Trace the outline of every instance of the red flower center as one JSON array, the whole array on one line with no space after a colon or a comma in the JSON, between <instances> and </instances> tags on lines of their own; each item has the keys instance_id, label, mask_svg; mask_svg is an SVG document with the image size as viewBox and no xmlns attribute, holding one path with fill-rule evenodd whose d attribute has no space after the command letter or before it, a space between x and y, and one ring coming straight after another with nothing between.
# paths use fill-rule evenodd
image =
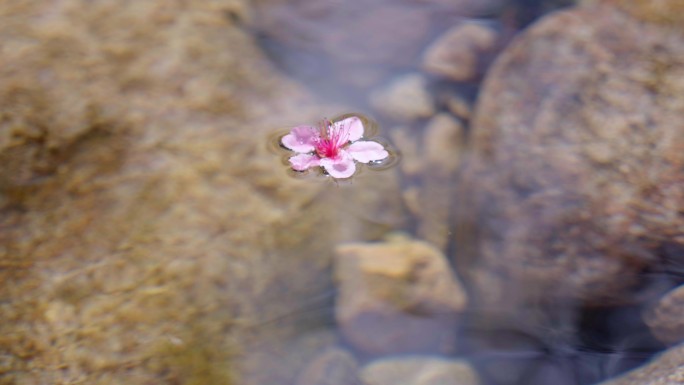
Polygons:
<instances>
[{"instance_id":1,"label":"red flower center","mask_svg":"<svg viewBox=\"0 0 684 385\"><path fill-rule=\"evenodd\" d=\"M335 158L340 155L340 150L348 141L348 130L343 127L337 127L330 121L326 119L321 123L320 136L316 139L314 144L316 153L320 158Z\"/></svg>"}]
</instances>

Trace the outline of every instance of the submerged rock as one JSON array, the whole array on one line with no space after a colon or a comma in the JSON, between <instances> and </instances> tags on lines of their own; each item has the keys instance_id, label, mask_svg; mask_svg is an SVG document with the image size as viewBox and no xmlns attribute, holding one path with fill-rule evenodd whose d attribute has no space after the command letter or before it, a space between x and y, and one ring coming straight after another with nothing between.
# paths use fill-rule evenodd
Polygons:
<instances>
[{"instance_id":1,"label":"submerged rock","mask_svg":"<svg viewBox=\"0 0 684 385\"><path fill-rule=\"evenodd\" d=\"M675 344L684 341L684 286L680 286L665 295L653 308L649 309L644 315L644 320L651 330L654 335L661 341L668 344Z\"/></svg>"},{"instance_id":2,"label":"submerged rock","mask_svg":"<svg viewBox=\"0 0 684 385\"><path fill-rule=\"evenodd\" d=\"M386 116L397 121L409 121L432 116L435 112L435 106L434 99L428 88L428 81L426 77L418 73L414 73L401 76L395 79L389 84L384 87L378 89L371 93L370 102L374 109Z\"/></svg>"},{"instance_id":3,"label":"submerged rock","mask_svg":"<svg viewBox=\"0 0 684 385\"><path fill-rule=\"evenodd\" d=\"M432 74L445 77L454 81L470 81L475 79L479 74L483 73L484 58L494 50L498 39L498 33L489 26L477 23L470 22L460 24L450 29L429 46L423 56L422 66L425 71Z\"/></svg>"},{"instance_id":4,"label":"submerged rock","mask_svg":"<svg viewBox=\"0 0 684 385\"><path fill-rule=\"evenodd\" d=\"M335 274L339 292L335 315L344 337L356 348L369 354L385 354L429 351L444 352L453 349L458 313L464 310L467 295L452 273L443 255L433 247L423 242L400 239L396 241L372 244L343 244L336 249Z\"/></svg>"},{"instance_id":5,"label":"submerged rock","mask_svg":"<svg viewBox=\"0 0 684 385\"><path fill-rule=\"evenodd\" d=\"M359 385L361 384L359 368L357 361L350 353L342 349L336 348L331 348L313 359L299 375L295 385L337 385L342 384Z\"/></svg>"},{"instance_id":6,"label":"submerged rock","mask_svg":"<svg viewBox=\"0 0 684 385\"><path fill-rule=\"evenodd\" d=\"M448 175L455 173L460 166L463 155L463 146L465 134L463 125L459 120L455 119L448 114L444 113L437 115L429 121L425 128L424 142L425 166L428 173L432 172L437 174Z\"/></svg>"},{"instance_id":7,"label":"submerged rock","mask_svg":"<svg viewBox=\"0 0 684 385\"><path fill-rule=\"evenodd\" d=\"M294 122L308 121L312 97L280 75L238 22L240 0L171 3L164 1L95 2L84 0L66 0L55 3L38 1L0 2L0 97L0 270L0 382L9 384L72 383L284 384L292 380L303 362L329 342L330 335L309 333L331 321L319 312L293 312L305 305L331 309L331 296L312 303L310 298L330 289L331 245L339 242L337 212L318 194L326 185L291 178L267 145L269 134ZM276 359L263 351L283 351ZM372 213L373 202L363 206Z\"/></svg>"},{"instance_id":8,"label":"submerged rock","mask_svg":"<svg viewBox=\"0 0 684 385\"><path fill-rule=\"evenodd\" d=\"M362 377L366 385L394 385L398 384L407 385L476 385L480 384L477 374L468 363L458 360L450 360L436 357L422 356L408 356L400 358L391 358L375 361L363 368Z\"/></svg>"},{"instance_id":9,"label":"submerged rock","mask_svg":"<svg viewBox=\"0 0 684 385\"><path fill-rule=\"evenodd\" d=\"M422 171L419 176L420 181L415 188L417 189L414 214L419 220L417 231L420 238L429 242L436 246L441 250L445 250L453 232L451 220L452 208L457 198L455 180L463 155L464 127L462 123L448 114L444 113L437 115L429 121L424 130L423 147L422 151L424 164Z\"/></svg>"},{"instance_id":10,"label":"submerged rock","mask_svg":"<svg viewBox=\"0 0 684 385\"><path fill-rule=\"evenodd\" d=\"M658 263L661 245L684 249L684 126L680 123L684 112L684 41L675 30L643 23L611 6L584 7L551 14L526 31L504 51L487 76L472 126L472 154L464 183L471 192L463 207L471 213L462 220L474 227L462 229L464 243L478 238L477 247L458 258L477 267L471 277L490 284L479 285L477 291L483 300L513 308L533 298L570 298L602 305L608 300L625 300L629 290L639 282L642 268Z\"/></svg>"},{"instance_id":11,"label":"submerged rock","mask_svg":"<svg viewBox=\"0 0 684 385\"><path fill-rule=\"evenodd\" d=\"M637 18L646 21L675 27L681 29L684 24L684 3L678 0L583 0L584 3L591 4L608 4L616 6L628 12Z\"/></svg>"},{"instance_id":12,"label":"submerged rock","mask_svg":"<svg viewBox=\"0 0 684 385\"><path fill-rule=\"evenodd\" d=\"M456 93L445 93L441 98L446 107L447 110L456 117L465 121L469 121L471 117L473 107L471 102L463 96Z\"/></svg>"},{"instance_id":13,"label":"submerged rock","mask_svg":"<svg viewBox=\"0 0 684 385\"><path fill-rule=\"evenodd\" d=\"M626 374L614 379L602 382L598 385L679 385L684 383L684 344L671 348L654 359L650 363L631 371Z\"/></svg>"}]
</instances>

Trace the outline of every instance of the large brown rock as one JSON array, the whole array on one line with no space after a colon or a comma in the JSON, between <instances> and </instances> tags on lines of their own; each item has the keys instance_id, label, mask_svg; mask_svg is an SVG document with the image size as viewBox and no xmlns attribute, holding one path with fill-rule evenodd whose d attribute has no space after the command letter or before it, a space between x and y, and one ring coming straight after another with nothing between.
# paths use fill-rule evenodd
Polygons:
<instances>
[{"instance_id":1,"label":"large brown rock","mask_svg":"<svg viewBox=\"0 0 684 385\"><path fill-rule=\"evenodd\" d=\"M684 21L684 3L677 0L583 0L583 3L590 4L608 4L616 6L624 10L639 19L650 22L675 27L681 29Z\"/></svg>"},{"instance_id":2,"label":"large brown rock","mask_svg":"<svg viewBox=\"0 0 684 385\"><path fill-rule=\"evenodd\" d=\"M646 24L611 6L585 6L547 16L514 41L495 63L484 84L472 128L472 155L464 183L471 192L463 207L471 213L462 220L473 225L462 229L464 243L478 239L476 247L456 260L480 266L472 274L482 299L514 308L531 297L570 298L596 303L620 299L639 282L641 269L658 262L661 246L684 251L684 126L680 123L684 108L684 42L677 31L654 24Z\"/></svg>"},{"instance_id":3,"label":"large brown rock","mask_svg":"<svg viewBox=\"0 0 684 385\"><path fill-rule=\"evenodd\" d=\"M455 323L457 315L464 310L466 303L465 292L450 270L443 254L427 243L402 239L390 242L371 244L343 244L336 249L335 275L339 290L336 308L336 319L345 338L356 348L369 354L384 354L429 351L447 351L453 348L456 327Z\"/></svg>"},{"instance_id":4,"label":"large brown rock","mask_svg":"<svg viewBox=\"0 0 684 385\"><path fill-rule=\"evenodd\" d=\"M310 355L331 344L330 333L312 334L309 330L330 324L322 312L301 312L293 309L330 307L331 296L319 298L331 289L330 267L333 245L346 239L363 239L369 228L387 228L399 206L379 188L369 189L361 176L350 187L288 177L286 167L267 145L274 131L318 119L322 106L313 104L305 92L279 74L240 23L247 2L232 0L209 2L126 1L106 2L67 0L58 2L28 1L0 2L0 306L0 384L82 383L101 384L201 383L280 384L290 382ZM335 204L336 195L373 218L375 226L345 206ZM376 174L372 182L388 185L389 171Z\"/></svg>"}]
</instances>

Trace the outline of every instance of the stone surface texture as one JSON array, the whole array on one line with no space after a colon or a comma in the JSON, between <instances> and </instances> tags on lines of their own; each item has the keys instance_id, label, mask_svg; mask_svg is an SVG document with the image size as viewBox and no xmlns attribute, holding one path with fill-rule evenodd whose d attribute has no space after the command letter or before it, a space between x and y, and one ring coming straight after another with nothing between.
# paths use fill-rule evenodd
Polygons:
<instances>
[{"instance_id":1,"label":"stone surface texture","mask_svg":"<svg viewBox=\"0 0 684 385\"><path fill-rule=\"evenodd\" d=\"M582 3L591 5L598 4L605 4L615 6L629 13L640 20L676 28L681 30L684 20L684 3L676 0L582 0Z\"/></svg>"},{"instance_id":2,"label":"stone surface texture","mask_svg":"<svg viewBox=\"0 0 684 385\"><path fill-rule=\"evenodd\" d=\"M336 318L344 337L357 349L368 354L383 354L430 351L448 351L453 347L457 316L466 306L466 295L460 284L453 275L443 254L432 246L424 242L399 238L388 242L367 244L357 243L340 245L336 250L335 275L339 293L336 305Z\"/></svg>"},{"instance_id":3,"label":"stone surface texture","mask_svg":"<svg viewBox=\"0 0 684 385\"><path fill-rule=\"evenodd\" d=\"M339 112L339 108L318 105L308 92L280 75L244 27L250 17L249 2L230 0L206 2L127 1L105 2L67 0L58 2L10 1L0 3L0 298L0 384L284 384L293 379L301 364L331 341L326 334L303 340L295 338L330 321L292 310L308 306L330 307L331 298L317 299L331 290L332 245L342 241L361 240L395 224L399 192L385 194L383 185L396 189L392 170L343 186L293 178L268 145L272 132L319 120L321 111ZM358 214L373 215L373 223ZM258 359L247 353L261 352Z\"/></svg>"},{"instance_id":4,"label":"stone surface texture","mask_svg":"<svg viewBox=\"0 0 684 385\"><path fill-rule=\"evenodd\" d=\"M402 75L383 87L373 91L370 96L370 103L372 107L383 115L397 121L412 121L418 119L431 117L436 112L434 98L428 89L428 81L426 77L418 73L411 73L413 74Z\"/></svg>"},{"instance_id":5,"label":"stone surface texture","mask_svg":"<svg viewBox=\"0 0 684 385\"><path fill-rule=\"evenodd\" d=\"M650 328L652 333L661 341L668 344L676 344L684 341L684 286L679 286L662 297L655 306L647 310L644 315L644 320Z\"/></svg>"},{"instance_id":6,"label":"stone surface texture","mask_svg":"<svg viewBox=\"0 0 684 385\"><path fill-rule=\"evenodd\" d=\"M418 219L417 233L419 237L433 244L441 250L445 250L452 237L453 231L452 215L455 202L458 198L456 186L457 175L464 155L464 139L465 135L463 123L446 113L441 113L434 116L426 125L423 131L423 146L421 150L423 165L416 188L416 202L414 214Z\"/></svg>"},{"instance_id":7,"label":"stone surface texture","mask_svg":"<svg viewBox=\"0 0 684 385\"><path fill-rule=\"evenodd\" d=\"M425 122L414 123L414 129L404 126L395 127L392 131L393 142L402 150L402 161L399 166L404 176L405 187L403 193L404 203L417 222L416 232L419 238L430 243L444 251L453 237L453 214L459 198L458 189L458 177L465 152L465 126L463 122L447 113L441 111Z\"/></svg>"},{"instance_id":8,"label":"stone surface texture","mask_svg":"<svg viewBox=\"0 0 684 385\"><path fill-rule=\"evenodd\" d=\"M500 56L485 81L472 124L471 153L464 184L471 192L462 207L473 215L463 218L462 241L476 243L476 247L458 259L465 265L478 266L471 275L482 303L520 308L521 303L547 298L565 298L600 304L623 300L639 280L642 269L659 263L659 251L664 245L681 251L684 246L684 126L680 123L684 110L684 42L679 31L660 24L647 24L612 6L596 4L551 14L520 35Z\"/></svg>"},{"instance_id":9,"label":"stone surface texture","mask_svg":"<svg viewBox=\"0 0 684 385\"><path fill-rule=\"evenodd\" d=\"M457 360L449 360L436 357L422 356L406 356L399 358L389 358L372 362L363 368L362 377L366 385L393 385L397 384L408 385L476 385L480 384L477 374L468 363Z\"/></svg>"},{"instance_id":10,"label":"stone surface texture","mask_svg":"<svg viewBox=\"0 0 684 385\"><path fill-rule=\"evenodd\" d=\"M498 34L492 27L474 22L465 22L451 28L428 47L422 58L422 68L428 73L444 77L450 80L463 82L473 80L482 73L485 67L484 58L495 49L498 39Z\"/></svg>"}]
</instances>

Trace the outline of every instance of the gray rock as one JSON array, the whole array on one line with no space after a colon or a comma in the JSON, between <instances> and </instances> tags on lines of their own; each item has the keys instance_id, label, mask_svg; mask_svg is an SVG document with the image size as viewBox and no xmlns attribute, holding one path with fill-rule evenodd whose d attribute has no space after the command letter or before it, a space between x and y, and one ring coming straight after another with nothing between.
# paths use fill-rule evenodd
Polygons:
<instances>
[{"instance_id":1,"label":"gray rock","mask_svg":"<svg viewBox=\"0 0 684 385\"><path fill-rule=\"evenodd\" d=\"M492 28L481 23L467 22L453 27L431 45L424 54L422 65L423 69L429 73L447 78L456 81L467 81L475 79L481 72L482 56L490 52L495 48L498 38L497 32Z\"/></svg>"},{"instance_id":2,"label":"gray rock","mask_svg":"<svg viewBox=\"0 0 684 385\"><path fill-rule=\"evenodd\" d=\"M452 347L457 316L466 306L466 296L461 285L452 274L443 254L426 242L398 239L390 242L370 244L345 244L336 248L335 275L339 290L338 301L336 307L336 319L345 338L356 348L369 354L385 354L411 352L449 351Z\"/></svg>"},{"instance_id":3,"label":"gray rock","mask_svg":"<svg viewBox=\"0 0 684 385\"><path fill-rule=\"evenodd\" d=\"M597 385L681 385L684 381L684 345L680 345L673 347L654 359L650 363L631 371L626 374L614 379L603 382Z\"/></svg>"},{"instance_id":4,"label":"gray rock","mask_svg":"<svg viewBox=\"0 0 684 385\"><path fill-rule=\"evenodd\" d=\"M324 352L307 365L300 374L295 385L354 385L361 384L359 369L356 359L348 352L342 349L336 348L331 348Z\"/></svg>"},{"instance_id":5,"label":"gray rock","mask_svg":"<svg viewBox=\"0 0 684 385\"><path fill-rule=\"evenodd\" d=\"M428 90L427 80L422 74L415 73L401 76L397 78L392 82L384 87L376 90L370 95L370 102L373 108L382 114L399 121L409 121L432 116L435 112L434 98Z\"/></svg>"},{"instance_id":6,"label":"gray rock","mask_svg":"<svg viewBox=\"0 0 684 385\"><path fill-rule=\"evenodd\" d=\"M644 321L650 328L652 333L661 341L668 344L675 344L684 341L684 285L676 288L668 293L652 308L645 312L644 317Z\"/></svg>"},{"instance_id":7,"label":"gray rock","mask_svg":"<svg viewBox=\"0 0 684 385\"><path fill-rule=\"evenodd\" d=\"M473 252L458 259L496 277L504 277L492 302L515 309L521 305L513 297L526 301L540 297L567 298L596 303L627 300L644 267L655 262L660 246L684 248L684 217L680 214L684 209L684 126L680 123L684 110L684 42L674 30L641 22L609 6L577 8L547 16L513 42L492 67L479 98L476 114L472 123L472 157L464 180L470 191L464 209L474 208L465 219L479 232L462 240L479 239ZM487 285L475 290L482 299L493 293Z\"/></svg>"},{"instance_id":8,"label":"gray rock","mask_svg":"<svg viewBox=\"0 0 684 385\"><path fill-rule=\"evenodd\" d=\"M391 358L373 362L364 368L362 372L362 378L367 385L474 385L479 384L478 376L468 363L458 360L449 360L436 357L415 356L413 357Z\"/></svg>"}]
</instances>

